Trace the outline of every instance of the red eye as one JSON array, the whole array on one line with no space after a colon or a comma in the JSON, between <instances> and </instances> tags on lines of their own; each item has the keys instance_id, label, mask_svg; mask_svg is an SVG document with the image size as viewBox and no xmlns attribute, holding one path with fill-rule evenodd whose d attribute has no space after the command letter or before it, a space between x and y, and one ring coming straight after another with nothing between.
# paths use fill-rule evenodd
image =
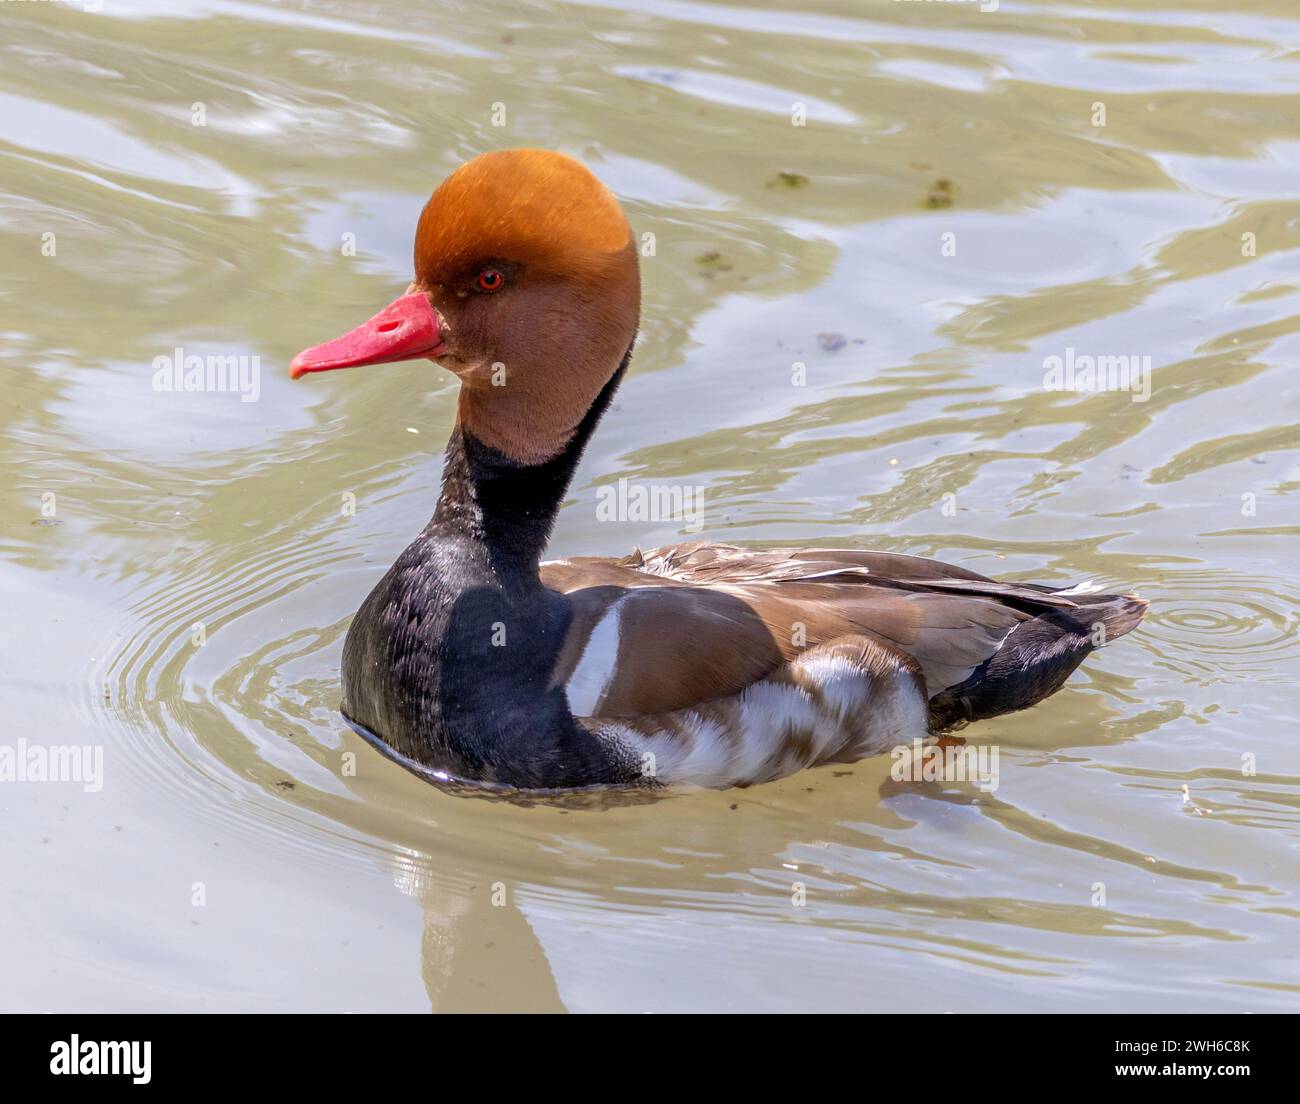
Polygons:
<instances>
[{"instance_id":1,"label":"red eye","mask_svg":"<svg viewBox=\"0 0 1300 1104\"><path fill-rule=\"evenodd\" d=\"M477 281L477 287L484 292L494 292L500 289L504 284L504 276L496 269L486 269L479 274Z\"/></svg>"}]
</instances>

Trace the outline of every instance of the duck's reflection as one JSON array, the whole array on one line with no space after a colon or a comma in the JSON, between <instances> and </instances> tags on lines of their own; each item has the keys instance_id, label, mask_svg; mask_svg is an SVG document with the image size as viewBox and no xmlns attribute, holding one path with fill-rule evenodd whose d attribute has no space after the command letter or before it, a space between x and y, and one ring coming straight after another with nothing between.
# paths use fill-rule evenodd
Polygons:
<instances>
[{"instance_id":1,"label":"duck's reflection","mask_svg":"<svg viewBox=\"0 0 1300 1104\"><path fill-rule=\"evenodd\" d=\"M432 856L409 850L400 857L395 882L403 892L420 901L425 917L421 945L421 972L432 1012L561 1012L566 1010L541 943L513 899L512 887L503 882L487 883L464 867L457 868L444 854L435 863Z\"/></svg>"},{"instance_id":2,"label":"duck's reflection","mask_svg":"<svg viewBox=\"0 0 1300 1104\"><path fill-rule=\"evenodd\" d=\"M433 1012L566 1012L552 969L540 940L519 905L519 882L491 876L480 856L470 859L450 850L434 854L402 847L394 880L400 890L421 903L424 913L421 959L422 976ZM581 791L542 798L503 795L455 783L433 787L439 793L468 801L487 812L491 807L544 808L565 813L652 804L660 799L654 793L634 789Z\"/></svg>"}]
</instances>

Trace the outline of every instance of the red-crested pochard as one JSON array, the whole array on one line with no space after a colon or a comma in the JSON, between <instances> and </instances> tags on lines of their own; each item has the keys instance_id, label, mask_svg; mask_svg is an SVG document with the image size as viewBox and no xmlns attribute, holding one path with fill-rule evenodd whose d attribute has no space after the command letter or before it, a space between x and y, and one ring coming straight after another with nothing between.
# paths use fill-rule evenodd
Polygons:
<instances>
[{"instance_id":1,"label":"red-crested pochard","mask_svg":"<svg viewBox=\"0 0 1300 1104\"><path fill-rule=\"evenodd\" d=\"M420 217L414 248L414 280L403 295L355 331L296 356L291 375L428 357L457 375L462 384L434 516L365 600L347 633L342 666L344 716L386 753L425 776L535 789L688 783L721 788L767 781L816 764L852 761L941 733L957 725L1027 707L1056 691L1094 646L1133 630L1147 606L1141 598L994 581L962 568L900 554L836 549L751 550L702 542L611 559L540 560L582 451L626 371L639 321L640 280L634 236L616 198L577 160L544 150L485 153L457 169L436 189Z\"/></svg>"}]
</instances>

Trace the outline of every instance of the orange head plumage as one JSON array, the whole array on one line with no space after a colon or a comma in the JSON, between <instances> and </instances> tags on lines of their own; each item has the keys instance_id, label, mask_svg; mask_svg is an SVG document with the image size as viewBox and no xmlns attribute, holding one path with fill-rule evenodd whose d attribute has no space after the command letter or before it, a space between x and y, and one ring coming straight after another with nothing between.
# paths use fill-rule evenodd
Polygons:
<instances>
[{"instance_id":1,"label":"orange head plumage","mask_svg":"<svg viewBox=\"0 0 1300 1104\"><path fill-rule=\"evenodd\" d=\"M572 157L546 150L520 149L486 153L460 166L434 192L421 214L415 240L415 270L418 283L445 283L477 275L477 268L492 259L509 259L551 278L608 279L633 235L615 196L588 170Z\"/></svg>"},{"instance_id":2,"label":"orange head plumage","mask_svg":"<svg viewBox=\"0 0 1300 1104\"><path fill-rule=\"evenodd\" d=\"M414 247L415 279L404 296L349 335L298 354L291 374L427 356L456 373L463 383L457 418L466 431L522 463L540 463L561 451L630 346L638 324L640 293L637 251L631 229L615 197L593 174L573 158L549 151L525 149L486 153L461 166L435 190L420 216Z\"/></svg>"}]
</instances>

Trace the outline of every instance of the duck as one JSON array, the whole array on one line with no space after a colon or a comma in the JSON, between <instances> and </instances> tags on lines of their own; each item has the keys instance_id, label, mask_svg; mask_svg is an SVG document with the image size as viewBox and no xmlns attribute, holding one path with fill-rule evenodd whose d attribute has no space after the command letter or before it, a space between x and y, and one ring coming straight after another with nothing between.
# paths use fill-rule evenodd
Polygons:
<instances>
[{"instance_id":1,"label":"duck","mask_svg":"<svg viewBox=\"0 0 1300 1104\"><path fill-rule=\"evenodd\" d=\"M824 764L853 762L923 741L932 744L967 724L1027 708L1056 692L1090 652L1137 627L1148 605L1135 595L994 580L961 567L904 554L840 548L755 549L698 541L613 557L542 558L580 458L627 372L640 323L639 243L616 196L582 162L556 151L515 148L484 153L456 168L430 195L415 230L412 282L394 302L345 335L307 349L291 360L290 377L411 360L430 360L459 377L459 391L433 516L363 601L345 636L341 669L343 718L381 752L431 781L516 791L752 786Z\"/></svg>"}]
</instances>

